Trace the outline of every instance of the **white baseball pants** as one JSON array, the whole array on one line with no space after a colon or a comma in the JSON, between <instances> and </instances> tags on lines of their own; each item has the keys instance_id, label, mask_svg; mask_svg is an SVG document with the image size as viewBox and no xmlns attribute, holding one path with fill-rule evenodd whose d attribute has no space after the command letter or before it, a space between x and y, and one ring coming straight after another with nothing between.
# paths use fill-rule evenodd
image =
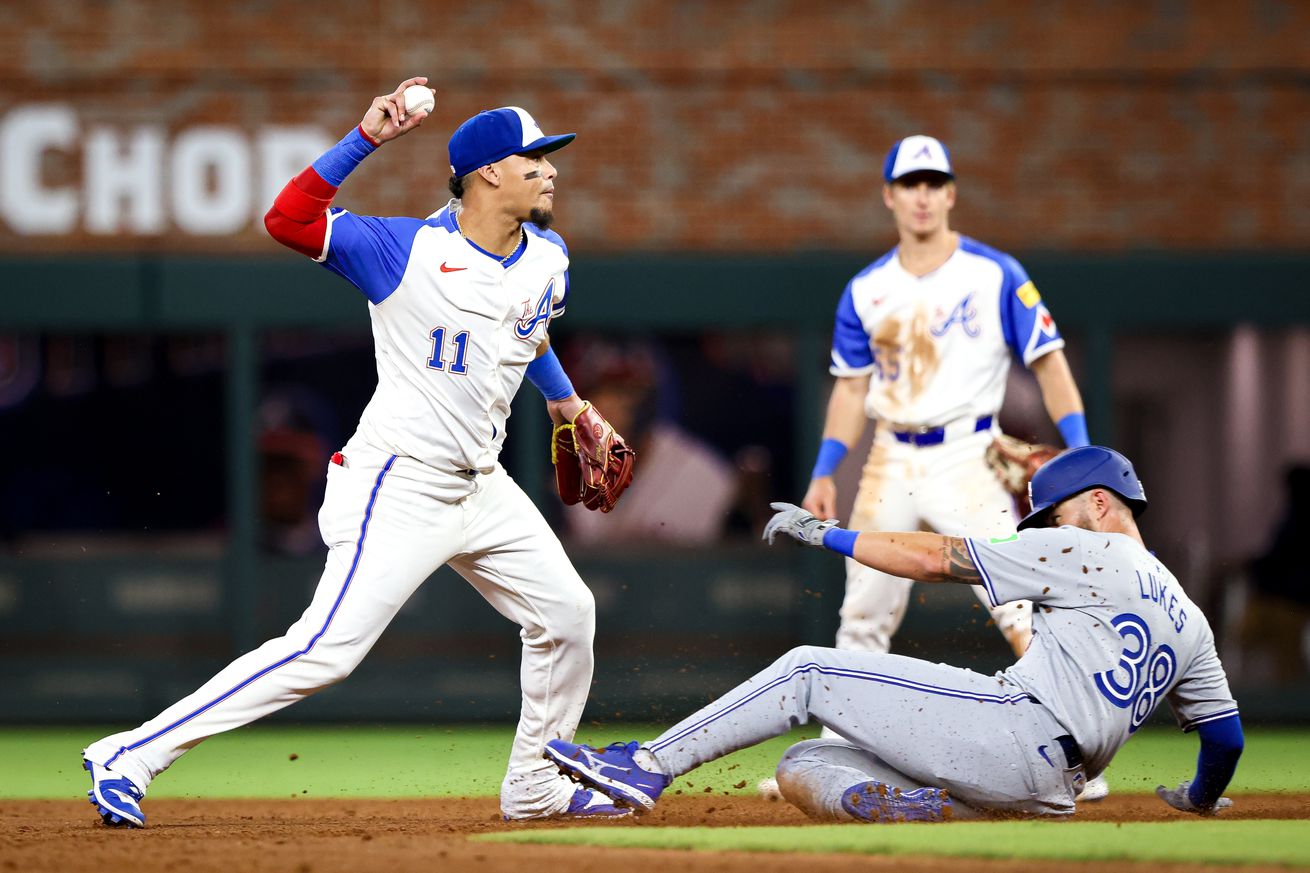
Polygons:
<instances>
[{"instance_id":1,"label":"white baseball pants","mask_svg":"<svg viewBox=\"0 0 1310 873\"><path fill-rule=\"evenodd\" d=\"M586 702L593 671L594 600L542 515L502 468L476 479L473 494L452 500L452 474L354 442L346 451L346 466L329 464L327 491L318 521L330 554L310 606L285 634L238 658L199 689L139 727L95 742L84 756L125 776L143 790L182 754L206 738L262 718L346 677L367 653L414 590L443 564L449 563L500 613L521 626L523 704L501 795L502 812L509 818L535 818L564 810L575 787L541 756L547 739L572 738Z\"/></svg>"},{"instance_id":2,"label":"white baseball pants","mask_svg":"<svg viewBox=\"0 0 1310 873\"><path fill-rule=\"evenodd\" d=\"M879 424L862 477L848 528L856 530L909 531L928 529L947 536L995 537L1015 534L1014 502L985 463L984 455L994 436L988 431L970 433L933 446L919 446L898 442L888 426ZM847 558L846 592L840 613L841 621L836 640L838 649L886 653L906 611L912 582L874 569ZM1014 633L1031 629L1031 605L1026 600L991 609L992 618L1007 639ZM985 608L989 604L982 587L973 588Z\"/></svg>"}]
</instances>

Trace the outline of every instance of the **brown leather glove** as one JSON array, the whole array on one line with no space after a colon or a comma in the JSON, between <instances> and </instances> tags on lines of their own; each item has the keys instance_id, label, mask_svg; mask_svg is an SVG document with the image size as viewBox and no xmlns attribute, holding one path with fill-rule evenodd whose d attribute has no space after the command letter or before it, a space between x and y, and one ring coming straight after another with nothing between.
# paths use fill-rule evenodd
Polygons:
<instances>
[{"instance_id":1,"label":"brown leather glove","mask_svg":"<svg viewBox=\"0 0 1310 873\"><path fill-rule=\"evenodd\" d=\"M1004 488L1018 500L1023 514L1027 513L1031 508L1028 502L1028 484L1039 467L1059 453L1060 449L1044 444L1031 444L1005 434L996 437L986 453L986 461Z\"/></svg>"},{"instance_id":2,"label":"brown leather glove","mask_svg":"<svg viewBox=\"0 0 1310 873\"><path fill-rule=\"evenodd\" d=\"M636 453L588 401L570 423L555 426L552 436L552 462L555 468L557 490L566 506L581 502L590 510L611 511L632 479Z\"/></svg>"}]
</instances>

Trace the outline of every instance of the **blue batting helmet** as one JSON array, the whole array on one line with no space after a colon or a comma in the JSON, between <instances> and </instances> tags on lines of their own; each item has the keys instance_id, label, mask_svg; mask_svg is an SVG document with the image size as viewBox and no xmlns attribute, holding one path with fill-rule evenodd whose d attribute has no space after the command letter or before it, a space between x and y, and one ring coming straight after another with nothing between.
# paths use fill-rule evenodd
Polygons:
<instances>
[{"instance_id":1,"label":"blue batting helmet","mask_svg":"<svg viewBox=\"0 0 1310 873\"><path fill-rule=\"evenodd\" d=\"M1103 487L1115 493L1129 505L1135 518L1145 511L1147 503L1143 487L1130 461L1117 451L1102 446L1083 446L1064 451L1038 469L1029 484L1029 495L1033 510L1017 525L1019 529L1044 526L1050 511L1057 504L1079 493L1095 487Z\"/></svg>"}]
</instances>

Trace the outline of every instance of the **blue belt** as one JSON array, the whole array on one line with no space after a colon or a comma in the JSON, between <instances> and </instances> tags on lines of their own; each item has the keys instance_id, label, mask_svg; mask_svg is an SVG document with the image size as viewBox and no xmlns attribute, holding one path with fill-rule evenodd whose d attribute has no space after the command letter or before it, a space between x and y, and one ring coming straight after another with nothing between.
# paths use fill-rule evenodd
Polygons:
<instances>
[{"instance_id":1,"label":"blue belt","mask_svg":"<svg viewBox=\"0 0 1310 873\"><path fill-rule=\"evenodd\" d=\"M945 426L941 426L922 430L893 431L893 435L899 442L921 446L937 445L945 442ZM989 430L992 426L994 415L988 414L977 419L975 423L974 433Z\"/></svg>"},{"instance_id":2,"label":"blue belt","mask_svg":"<svg viewBox=\"0 0 1310 873\"><path fill-rule=\"evenodd\" d=\"M1083 767L1084 761L1081 751L1072 736L1068 735L1063 735L1055 738L1055 742L1061 746L1064 755L1069 769L1075 769Z\"/></svg>"}]
</instances>

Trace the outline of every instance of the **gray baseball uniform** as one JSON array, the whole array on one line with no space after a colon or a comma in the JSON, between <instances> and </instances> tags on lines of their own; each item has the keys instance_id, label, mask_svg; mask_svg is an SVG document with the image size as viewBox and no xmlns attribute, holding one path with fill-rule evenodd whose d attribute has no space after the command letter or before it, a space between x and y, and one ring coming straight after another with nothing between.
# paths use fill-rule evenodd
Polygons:
<instances>
[{"instance_id":1,"label":"gray baseball uniform","mask_svg":"<svg viewBox=\"0 0 1310 873\"><path fill-rule=\"evenodd\" d=\"M873 779L906 790L927 786L948 789L959 818L983 809L1069 815L1086 776L1098 774L1165 697L1185 730L1237 713L1206 620L1165 567L1129 536L1066 528L1031 530L997 541L966 541L992 604L1028 599L1034 603L1034 643L1016 665L993 676L894 655L801 646L724 696L645 745L670 777L815 719L847 738L809 741L792 747L779 765L778 780L787 798L817 817L843 818L841 792L858 782Z\"/></svg>"}]
</instances>

